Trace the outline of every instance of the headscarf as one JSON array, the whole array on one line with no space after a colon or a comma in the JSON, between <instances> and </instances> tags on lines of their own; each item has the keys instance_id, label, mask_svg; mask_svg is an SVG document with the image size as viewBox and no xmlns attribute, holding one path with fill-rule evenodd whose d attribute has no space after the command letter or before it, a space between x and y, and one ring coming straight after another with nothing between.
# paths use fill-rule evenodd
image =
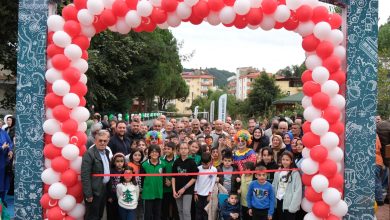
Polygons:
<instances>
[{"instance_id":1,"label":"headscarf","mask_svg":"<svg viewBox=\"0 0 390 220\"><path fill-rule=\"evenodd\" d=\"M290 144L285 144L286 148L286 150L290 151L291 152L292 152L291 143L292 142L294 138L291 132L287 132L283 133L283 135L282 140L283 138L283 141L286 134L289 136L290 140ZM284 141L283 142L284 144Z\"/></svg>"}]
</instances>

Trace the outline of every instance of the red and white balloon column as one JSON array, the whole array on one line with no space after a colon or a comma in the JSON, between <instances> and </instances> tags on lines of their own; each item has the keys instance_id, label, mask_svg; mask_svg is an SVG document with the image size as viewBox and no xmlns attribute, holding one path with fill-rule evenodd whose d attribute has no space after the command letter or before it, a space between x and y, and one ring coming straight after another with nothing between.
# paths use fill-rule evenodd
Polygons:
<instances>
[{"instance_id":1,"label":"red and white balloon column","mask_svg":"<svg viewBox=\"0 0 390 220\"><path fill-rule=\"evenodd\" d=\"M132 30L138 32L145 31L150 32L157 28L177 27L183 22L189 22L196 25L205 21L213 25L221 24L227 27L245 28L269 30L283 28L297 33L303 37L302 46L306 53L306 63L307 69L302 76L304 97L302 103L305 109L304 116L307 121L303 126L304 132L303 141L306 147L302 164L303 180L305 186L305 197L302 202L303 209L308 212L305 219L339 219L347 213L347 204L342 200L343 186L343 154L341 137L345 131L341 116L344 112L345 100L341 92L346 77L341 64L345 61L346 51L343 45L344 34L339 30L342 20L339 15L328 11L327 7L320 5L319 0L74 0L74 3L63 8L62 15L51 15L48 19L47 71L45 76L47 81L47 93L45 98L46 112L46 119L44 123L45 139L45 169L42 174L42 180L45 185L41 203L44 210L44 216L50 219L83 219L84 209L80 179L81 157L86 150L86 121L90 115L85 106L85 99L87 78L85 74L88 68L88 49L92 36L107 29L124 34Z\"/></svg>"}]
</instances>

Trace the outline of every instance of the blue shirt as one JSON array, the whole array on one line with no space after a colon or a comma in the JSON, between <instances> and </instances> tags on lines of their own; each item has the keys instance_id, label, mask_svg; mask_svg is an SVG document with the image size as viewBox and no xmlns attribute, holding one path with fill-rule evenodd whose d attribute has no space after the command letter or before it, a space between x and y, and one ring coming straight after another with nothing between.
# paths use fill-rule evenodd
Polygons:
<instances>
[{"instance_id":1,"label":"blue shirt","mask_svg":"<svg viewBox=\"0 0 390 220\"><path fill-rule=\"evenodd\" d=\"M268 209L268 215L271 216L273 215L274 211L275 200L275 196L272 185L267 181L263 184L260 184L256 179L249 184L247 196L247 200L248 208L264 209Z\"/></svg>"},{"instance_id":2,"label":"blue shirt","mask_svg":"<svg viewBox=\"0 0 390 220\"><path fill-rule=\"evenodd\" d=\"M99 153L101 157L103 163L104 173L105 174L110 174L109 162L106 154L105 151L99 151ZM103 179L103 183L105 183L105 184L109 182L110 178L109 176L104 176Z\"/></svg>"}]
</instances>

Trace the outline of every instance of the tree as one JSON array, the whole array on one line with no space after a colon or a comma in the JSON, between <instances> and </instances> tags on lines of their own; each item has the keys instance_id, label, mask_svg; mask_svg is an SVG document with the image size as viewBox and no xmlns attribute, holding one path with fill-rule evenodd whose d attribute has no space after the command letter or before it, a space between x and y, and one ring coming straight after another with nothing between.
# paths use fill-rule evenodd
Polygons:
<instances>
[{"instance_id":1,"label":"tree","mask_svg":"<svg viewBox=\"0 0 390 220\"><path fill-rule=\"evenodd\" d=\"M378 37L378 51L379 55L378 78L378 94L377 113L382 116L387 117L390 115L390 23L388 19L388 22L379 28Z\"/></svg>"}]
</instances>

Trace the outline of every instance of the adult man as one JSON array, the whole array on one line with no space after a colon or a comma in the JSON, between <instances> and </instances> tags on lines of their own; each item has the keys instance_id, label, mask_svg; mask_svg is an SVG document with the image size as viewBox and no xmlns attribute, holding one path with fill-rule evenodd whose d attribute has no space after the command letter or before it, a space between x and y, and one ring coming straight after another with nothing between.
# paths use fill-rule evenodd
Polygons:
<instances>
[{"instance_id":1,"label":"adult man","mask_svg":"<svg viewBox=\"0 0 390 220\"><path fill-rule=\"evenodd\" d=\"M166 124L166 116L164 115L160 115L158 118L158 119L162 124L162 129L164 129Z\"/></svg>"},{"instance_id":2,"label":"adult man","mask_svg":"<svg viewBox=\"0 0 390 220\"><path fill-rule=\"evenodd\" d=\"M116 128L116 132L114 136L111 138L109 143L108 144L109 147L111 148L112 152L114 155L119 152L125 154L123 155L127 155L131 153L130 144L131 142L129 138L125 136L126 128L126 123L123 121L119 121L117 124Z\"/></svg>"},{"instance_id":3,"label":"adult man","mask_svg":"<svg viewBox=\"0 0 390 220\"><path fill-rule=\"evenodd\" d=\"M378 116L375 116L375 120L377 124L381 122L382 120L380 115L376 115Z\"/></svg>"},{"instance_id":4,"label":"adult man","mask_svg":"<svg viewBox=\"0 0 390 220\"><path fill-rule=\"evenodd\" d=\"M184 130L185 126L184 123L179 122L179 123L176 124L175 130L178 135L181 130Z\"/></svg>"},{"instance_id":5,"label":"adult man","mask_svg":"<svg viewBox=\"0 0 390 220\"><path fill-rule=\"evenodd\" d=\"M300 138L302 137L301 126L299 124L295 123L293 123L291 127L291 132L294 138Z\"/></svg>"},{"instance_id":6,"label":"adult man","mask_svg":"<svg viewBox=\"0 0 390 220\"><path fill-rule=\"evenodd\" d=\"M131 142L139 140L143 138L143 134L141 132L141 126L140 121L136 120L133 120L127 128L127 136L130 140Z\"/></svg>"},{"instance_id":7,"label":"adult man","mask_svg":"<svg viewBox=\"0 0 390 220\"><path fill-rule=\"evenodd\" d=\"M193 119L191 122L192 133L196 135L198 135L202 133L202 131L200 129L200 121L197 119Z\"/></svg>"},{"instance_id":8,"label":"adult man","mask_svg":"<svg viewBox=\"0 0 390 220\"><path fill-rule=\"evenodd\" d=\"M232 125L232 119L229 115L227 118L226 116L226 123L229 123L227 124Z\"/></svg>"},{"instance_id":9,"label":"adult man","mask_svg":"<svg viewBox=\"0 0 390 220\"><path fill-rule=\"evenodd\" d=\"M159 120L154 120L153 125L153 129L151 129L159 132L161 132L162 128L162 122Z\"/></svg>"},{"instance_id":10,"label":"adult man","mask_svg":"<svg viewBox=\"0 0 390 220\"><path fill-rule=\"evenodd\" d=\"M254 129L256 126L256 120L254 118L250 118L248 121L248 130L250 134L253 134Z\"/></svg>"},{"instance_id":11,"label":"adult man","mask_svg":"<svg viewBox=\"0 0 390 220\"><path fill-rule=\"evenodd\" d=\"M87 140L87 142L86 147L88 148L92 146L94 144L95 140L95 136L97 133L98 132L102 129L102 124L98 123L96 123L92 125L90 131L90 135L88 135Z\"/></svg>"},{"instance_id":12,"label":"adult man","mask_svg":"<svg viewBox=\"0 0 390 220\"><path fill-rule=\"evenodd\" d=\"M167 137L168 138L174 133L173 128L173 124L171 122L167 122L165 128L163 132L162 130L162 134L164 141Z\"/></svg>"},{"instance_id":13,"label":"adult man","mask_svg":"<svg viewBox=\"0 0 390 220\"><path fill-rule=\"evenodd\" d=\"M212 135L213 141L212 146L215 147L219 146L218 145L218 140L220 136L225 135L225 136L228 135L227 133L223 131L223 124L222 120L216 120L215 123L215 131L214 129L211 133L211 137Z\"/></svg>"},{"instance_id":14,"label":"adult man","mask_svg":"<svg viewBox=\"0 0 390 220\"><path fill-rule=\"evenodd\" d=\"M226 131L224 132L229 133L230 129L233 129L231 125L228 123L224 123L223 126L223 131Z\"/></svg>"},{"instance_id":15,"label":"adult man","mask_svg":"<svg viewBox=\"0 0 390 220\"><path fill-rule=\"evenodd\" d=\"M182 117L181 122L182 123L184 124L184 129L187 131L185 132L189 132L191 129L191 127L189 122L189 118L187 117Z\"/></svg>"},{"instance_id":16,"label":"adult man","mask_svg":"<svg viewBox=\"0 0 390 220\"><path fill-rule=\"evenodd\" d=\"M206 137L206 135L211 135L212 128L210 124L211 123L206 122L203 126L202 129L203 127L203 133Z\"/></svg>"},{"instance_id":17,"label":"adult man","mask_svg":"<svg viewBox=\"0 0 390 220\"><path fill-rule=\"evenodd\" d=\"M169 123L170 121L173 125L175 129L177 121L175 118L170 118Z\"/></svg>"},{"instance_id":18,"label":"adult man","mask_svg":"<svg viewBox=\"0 0 390 220\"><path fill-rule=\"evenodd\" d=\"M209 122L205 119L203 117L200 121L200 127L203 128L206 123L207 123Z\"/></svg>"},{"instance_id":19,"label":"adult man","mask_svg":"<svg viewBox=\"0 0 390 220\"><path fill-rule=\"evenodd\" d=\"M242 121L238 120L237 119L234 123L234 128L237 132L238 131L242 130Z\"/></svg>"},{"instance_id":20,"label":"adult man","mask_svg":"<svg viewBox=\"0 0 390 220\"><path fill-rule=\"evenodd\" d=\"M288 123L285 121L280 121L278 125L278 132L281 132L279 133L284 134L286 132L288 132Z\"/></svg>"},{"instance_id":21,"label":"adult man","mask_svg":"<svg viewBox=\"0 0 390 220\"><path fill-rule=\"evenodd\" d=\"M105 130L100 130L96 135L95 141L95 145L87 150L83 157L82 156L81 174L82 187L85 200L86 211L85 215L85 219L92 220L99 220L102 218L106 200L106 185L110 178L109 176L101 177L96 177L92 174L110 174L109 161L109 151L106 149L110 134Z\"/></svg>"},{"instance_id":22,"label":"adult man","mask_svg":"<svg viewBox=\"0 0 390 220\"><path fill-rule=\"evenodd\" d=\"M264 135L270 138L272 136L273 132L272 133L273 129L277 128L275 129L277 129L279 124L279 120L277 118L273 118L272 121L272 122L269 128L265 130L264 134L266 134Z\"/></svg>"}]
</instances>

